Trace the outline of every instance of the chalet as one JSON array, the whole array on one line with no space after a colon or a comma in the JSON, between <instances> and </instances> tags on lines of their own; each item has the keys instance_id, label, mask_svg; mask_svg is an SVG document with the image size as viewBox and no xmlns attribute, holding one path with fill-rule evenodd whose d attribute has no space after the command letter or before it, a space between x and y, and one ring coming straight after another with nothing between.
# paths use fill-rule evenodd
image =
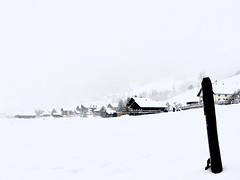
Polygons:
<instances>
[{"instance_id":1,"label":"chalet","mask_svg":"<svg viewBox=\"0 0 240 180\"><path fill-rule=\"evenodd\" d=\"M69 116L67 117L74 116L75 115L75 111L71 110L68 109L68 110L62 108L61 111L62 116Z\"/></svg>"},{"instance_id":2,"label":"chalet","mask_svg":"<svg viewBox=\"0 0 240 180\"><path fill-rule=\"evenodd\" d=\"M238 83L225 81L225 82L218 81L214 81L212 84L213 90L213 95L215 104L222 105L230 104L232 99L232 96L235 90L237 90L239 86ZM197 95L200 99L202 103L202 89L200 89L199 93Z\"/></svg>"},{"instance_id":3,"label":"chalet","mask_svg":"<svg viewBox=\"0 0 240 180\"><path fill-rule=\"evenodd\" d=\"M53 109L51 113L51 115L55 118L59 118L63 117L62 114L62 113L57 112L56 109Z\"/></svg>"},{"instance_id":4,"label":"chalet","mask_svg":"<svg viewBox=\"0 0 240 180\"><path fill-rule=\"evenodd\" d=\"M75 114L76 116L80 116L82 111L80 107L78 105L75 110Z\"/></svg>"},{"instance_id":5,"label":"chalet","mask_svg":"<svg viewBox=\"0 0 240 180\"><path fill-rule=\"evenodd\" d=\"M108 108L102 107L102 109L100 111L100 116L104 118L113 117L117 117L117 113L116 110L114 110L110 108L106 107Z\"/></svg>"},{"instance_id":6,"label":"chalet","mask_svg":"<svg viewBox=\"0 0 240 180\"><path fill-rule=\"evenodd\" d=\"M107 106L107 108L109 108L116 111L118 108L118 104L116 103L109 103Z\"/></svg>"},{"instance_id":7,"label":"chalet","mask_svg":"<svg viewBox=\"0 0 240 180\"><path fill-rule=\"evenodd\" d=\"M102 108L99 107L93 110L93 114L95 117L100 116L101 116L102 109L105 107L100 107Z\"/></svg>"},{"instance_id":8,"label":"chalet","mask_svg":"<svg viewBox=\"0 0 240 180\"><path fill-rule=\"evenodd\" d=\"M51 117L51 112L44 112L42 115L42 117Z\"/></svg>"},{"instance_id":9,"label":"chalet","mask_svg":"<svg viewBox=\"0 0 240 180\"><path fill-rule=\"evenodd\" d=\"M147 98L139 98L133 97L135 98L132 98L128 101L127 106L128 110L130 115L134 115L151 114L165 112L167 112L167 106L163 105L162 103L157 101L153 101Z\"/></svg>"},{"instance_id":10,"label":"chalet","mask_svg":"<svg viewBox=\"0 0 240 180\"><path fill-rule=\"evenodd\" d=\"M213 92L214 103L220 105L225 105L230 103L231 102L231 98L233 94L225 93L217 93ZM199 93L197 95L200 99L201 102L203 102L203 100L202 89L200 89Z\"/></svg>"},{"instance_id":11,"label":"chalet","mask_svg":"<svg viewBox=\"0 0 240 180\"><path fill-rule=\"evenodd\" d=\"M103 106L103 107L95 109L93 112L95 117L99 116L100 117L104 118L111 117L117 117L117 113L116 111L112 109L107 107L107 108Z\"/></svg>"},{"instance_id":12,"label":"chalet","mask_svg":"<svg viewBox=\"0 0 240 180\"><path fill-rule=\"evenodd\" d=\"M82 105L81 106L81 117L87 117L88 113L88 108Z\"/></svg>"}]
</instances>

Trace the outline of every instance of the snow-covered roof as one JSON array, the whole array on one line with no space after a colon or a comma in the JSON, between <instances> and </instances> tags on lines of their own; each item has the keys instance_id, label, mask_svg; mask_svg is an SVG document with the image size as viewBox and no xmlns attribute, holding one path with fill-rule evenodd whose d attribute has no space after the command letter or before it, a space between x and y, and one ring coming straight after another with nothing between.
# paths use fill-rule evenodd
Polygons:
<instances>
[{"instance_id":1,"label":"snow-covered roof","mask_svg":"<svg viewBox=\"0 0 240 180\"><path fill-rule=\"evenodd\" d=\"M60 112L54 112L51 114L56 115L62 115L62 113Z\"/></svg>"},{"instance_id":2,"label":"snow-covered roof","mask_svg":"<svg viewBox=\"0 0 240 180\"><path fill-rule=\"evenodd\" d=\"M102 108L103 107L98 107L92 111L96 112L99 112Z\"/></svg>"},{"instance_id":3,"label":"snow-covered roof","mask_svg":"<svg viewBox=\"0 0 240 180\"><path fill-rule=\"evenodd\" d=\"M117 108L118 107L118 103L109 103L109 106L110 104L113 108Z\"/></svg>"},{"instance_id":4,"label":"snow-covered roof","mask_svg":"<svg viewBox=\"0 0 240 180\"><path fill-rule=\"evenodd\" d=\"M166 107L166 104L165 106L162 102L156 101L154 101L150 99L146 98L137 98L135 97L133 98L137 104L141 107Z\"/></svg>"},{"instance_id":5,"label":"snow-covered roof","mask_svg":"<svg viewBox=\"0 0 240 180\"><path fill-rule=\"evenodd\" d=\"M26 116L36 116L36 113L34 112L22 111L18 113L17 114L17 115Z\"/></svg>"},{"instance_id":6,"label":"snow-covered roof","mask_svg":"<svg viewBox=\"0 0 240 180\"><path fill-rule=\"evenodd\" d=\"M106 108L106 112L109 114L117 113L116 112L116 111L110 108Z\"/></svg>"},{"instance_id":7,"label":"snow-covered roof","mask_svg":"<svg viewBox=\"0 0 240 180\"><path fill-rule=\"evenodd\" d=\"M51 115L51 112L47 111L42 114L44 115Z\"/></svg>"}]
</instances>

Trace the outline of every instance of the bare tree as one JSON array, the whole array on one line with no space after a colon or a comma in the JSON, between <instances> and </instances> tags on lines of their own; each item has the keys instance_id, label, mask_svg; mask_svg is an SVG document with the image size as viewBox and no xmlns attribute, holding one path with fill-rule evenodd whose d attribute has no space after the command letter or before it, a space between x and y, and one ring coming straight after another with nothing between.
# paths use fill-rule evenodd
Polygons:
<instances>
[{"instance_id":1,"label":"bare tree","mask_svg":"<svg viewBox=\"0 0 240 180\"><path fill-rule=\"evenodd\" d=\"M199 73L198 80L198 86L200 89L201 85L203 78L207 77L206 76L206 73L203 71Z\"/></svg>"}]
</instances>

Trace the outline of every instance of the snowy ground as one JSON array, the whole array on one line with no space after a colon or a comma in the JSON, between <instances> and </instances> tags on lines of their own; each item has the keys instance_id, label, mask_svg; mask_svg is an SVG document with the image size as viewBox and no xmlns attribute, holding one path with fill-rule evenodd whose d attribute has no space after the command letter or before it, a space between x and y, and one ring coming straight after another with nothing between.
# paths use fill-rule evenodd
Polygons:
<instances>
[{"instance_id":1,"label":"snowy ground","mask_svg":"<svg viewBox=\"0 0 240 180\"><path fill-rule=\"evenodd\" d=\"M203 113L203 109L198 109L172 113L167 113L137 117L126 117L103 119L98 118L86 119L75 118L61 119L40 119L30 120L8 119L0 119L0 179L5 180L86 180L158 180L162 179L167 180L179 180L214 179L223 180L240 178L240 126L239 115L240 105L235 105L231 106L216 106L219 138L223 164L224 168L223 172L217 175L205 170L206 161L209 157L205 119Z\"/></svg>"}]
</instances>

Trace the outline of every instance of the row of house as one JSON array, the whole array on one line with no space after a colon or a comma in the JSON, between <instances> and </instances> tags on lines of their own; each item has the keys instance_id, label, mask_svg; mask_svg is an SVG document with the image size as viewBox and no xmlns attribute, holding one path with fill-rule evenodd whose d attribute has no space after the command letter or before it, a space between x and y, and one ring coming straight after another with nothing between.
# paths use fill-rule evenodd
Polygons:
<instances>
[{"instance_id":1,"label":"row of house","mask_svg":"<svg viewBox=\"0 0 240 180\"><path fill-rule=\"evenodd\" d=\"M110 117L115 117L128 114L129 115L138 115L151 114L165 112L167 111L167 106L157 101L153 101L147 98L140 98L134 97L130 99L126 105L124 112L119 112L119 109L117 104L111 103L106 106L91 105L85 106L84 105L78 106L73 110L65 109L62 108L59 112L55 109L49 112L45 112L43 111L37 115L33 113L23 114L19 114L14 117L18 118L31 119L38 117L53 117L57 118L66 117L75 117L73 116L86 117L90 116L97 117L101 117L105 118Z\"/></svg>"},{"instance_id":2,"label":"row of house","mask_svg":"<svg viewBox=\"0 0 240 180\"><path fill-rule=\"evenodd\" d=\"M36 113L22 113L15 115L16 118L29 119L33 119L39 117L52 117L56 118L67 117L73 117L77 116L82 117L92 116L111 117L116 117L117 115L116 109L118 108L113 105L114 104L108 104L108 106L107 107L95 105L83 106L85 105L78 106L74 109L66 109L62 108L59 110L54 109L51 111L43 111Z\"/></svg>"},{"instance_id":3,"label":"row of house","mask_svg":"<svg viewBox=\"0 0 240 180\"><path fill-rule=\"evenodd\" d=\"M67 110L62 108L59 112L54 109L50 112L43 112L39 117L47 117L51 116L56 117L68 117L77 116L84 117L91 116L110 117L114 117L126 114L131 115L139 115L152 114L166 112L170 110L170 105L174 109L178 110L179 109L185 110L188 109L203 107L202 91L203 90L195 88L183 94L168 101L164 104L161 102L152 100L147 98L143 98L135 97L130 98L126 105L124 112L119 112L118 104L113 104L111 103L106 106L90 105L87 106L81 105L81 107L77 106L77 108L73 110ZM240 89L240 75L223 81L215 81L212 83L213 89L213 93L215 104L223 105L231 103L231 99L234 92L235 91ZM35 118L38 116L35 114L30 114L19 114L15 116L18 118Z\"/></svg>"}]
</instances>

